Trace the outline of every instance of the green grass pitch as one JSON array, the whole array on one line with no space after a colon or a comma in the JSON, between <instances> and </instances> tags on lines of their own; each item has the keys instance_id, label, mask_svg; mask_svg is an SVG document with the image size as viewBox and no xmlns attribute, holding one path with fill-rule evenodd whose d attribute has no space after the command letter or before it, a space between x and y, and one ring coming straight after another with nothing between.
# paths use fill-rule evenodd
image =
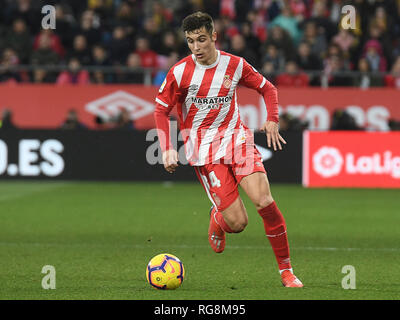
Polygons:
<instances>
[{"instance_id":1,"label":"green grass pitch","mask_svg":"<svg viewBox=\"0 0 400 320\"><path fill-rule=\"evenodd\" d=\"M249 199L241 192L249 215L249 224L243 233L227 235L227 245L224 253L217 255L209 247L207 237L210 203L199 183L112 183L90 182L24 182L0 182L0 299L147 299L151 300L190 299L400 299L400 293L400 227L399 190L345 189L305 189L300 186L272 184L272 192L287 222L292 262L296 275L304 282L305 288L291 289L282 287L275 259L268 241L264 234L262 222ZM174 254L182 260L186 270L185 280L179 289L171 291L157 291L146 282L145 269L148 262L155 255L164 252ZM53 265L56 270L56 290L44 290L41 285L44 276L41 272L44 265ZM342 267L350 264L356 269L356 290L342 289Z\"/></svg>"}]
</instances>

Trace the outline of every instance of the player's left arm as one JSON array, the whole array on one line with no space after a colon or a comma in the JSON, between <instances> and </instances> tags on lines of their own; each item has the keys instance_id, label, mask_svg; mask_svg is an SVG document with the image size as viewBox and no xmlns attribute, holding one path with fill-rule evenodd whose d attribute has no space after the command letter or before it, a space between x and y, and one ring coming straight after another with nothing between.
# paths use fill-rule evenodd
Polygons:
<instances>
[{"instance_id":1,"label":"player's left arm","mask_svg":"<svg viewBox=\"0 0 400 320\"><path fill-rule=\"evenodd\" d=\"M243 67L241 79L239 83L256 90L262 95L267 109L267 118L260 130L260 131L265 132L267 139L267 144L270 149L272 145L275 152L277 149L282 150L282 144L287 144L283 137L279 133L279 119L278 96L276 87L270 82L253 67L248 62L243 59Z\"/></svg>"},{"instance_id":2,"label":"player's left arm","mask_svg":"<svg viewBox=\"0 0 400 320\"><path fill-rule=\"evenodd\" d=\"M175 106L177 97L177 84L172 72L170 70L159 90L156 100L156 107L154 113L154 117L161 150L162 150L162 158L164 167L168 173L173 173L178 166L178 153L174 148L171 141L170 127L169 114Z\"/></svg>"}]
</instances>

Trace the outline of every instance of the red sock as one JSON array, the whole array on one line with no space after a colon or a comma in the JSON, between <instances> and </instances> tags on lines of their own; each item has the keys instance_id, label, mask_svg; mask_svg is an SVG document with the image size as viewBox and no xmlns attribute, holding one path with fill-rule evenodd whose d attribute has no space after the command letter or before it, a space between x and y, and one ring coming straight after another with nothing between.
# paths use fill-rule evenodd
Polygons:
<instances>
[{"instance_id":1,"label":"red sock","mask_svg":"<svg viewBox=\"0 0 400 320\"><path fill-rule=\"evenodd\" d=\"M221 212L219 211L218 211L214 213L214 217L217 222L217 223L221 228L224 232L231 233L233 233L233 230L229 227L225 221L223 216Z\"/></svg>"},{"instance_id":2,"label":"red sock","mask_svg":"<svg viewBox=\"0 0 400 320\"><path fill-rule=\"evenodd\" d=\"M291 268L289 252L289 248L286 230L286 225L283 216L280 211L275 202L273 202L265 208L258 210L258 212L263 220L265 232L269 240L277 260L278 264L280 270L287 269Z\"/></svg>"}]
</instances>

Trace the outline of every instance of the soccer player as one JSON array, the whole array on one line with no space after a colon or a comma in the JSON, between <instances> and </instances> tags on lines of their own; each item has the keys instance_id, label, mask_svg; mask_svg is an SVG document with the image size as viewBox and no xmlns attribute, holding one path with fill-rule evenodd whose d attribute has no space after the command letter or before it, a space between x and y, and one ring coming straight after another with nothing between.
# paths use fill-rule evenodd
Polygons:
<instances>
[{"instance_id":1,"label":"soccer player","mask_svg":"<svg viewBox=\"0 0 400 320\"><path fill-rule=\"evenodd\" d=\"M169 114L173 108L177 108L181 133L184 141L187 160L194 169L212 204L208 236L209 243L215 252L220 253L225 249L225 233L238 233L244 230L248 222L248 215L238 191L239 185L251 199L263 221L265 231L276 257L283 286L288 287L303 287L302 283L294 274L291 266L285 220L272 197L266 172L259 152L255 147L253 134L241 121L237 104L236 89L239 84L256 90L264 99L267 109L267 119L260 130L266 133L267 146L279 151L286 142L278 132L278 104L276 88L244 59L216 49L217 36L212 19L207 13L197 12L186 17L183 21L182 26L191 54L174 65L169 71L156 98L156 109L154 113L164 166L167 172L173 173L178 165L178 154L170 141Z\"/></svg>"}]
</instances>

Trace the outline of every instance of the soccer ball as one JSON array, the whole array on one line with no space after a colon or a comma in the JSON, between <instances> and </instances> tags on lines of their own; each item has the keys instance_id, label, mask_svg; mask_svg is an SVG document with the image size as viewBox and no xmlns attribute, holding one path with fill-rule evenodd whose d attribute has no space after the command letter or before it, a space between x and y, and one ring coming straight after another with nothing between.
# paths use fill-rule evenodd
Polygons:
<instances>
[{"instance_id":1,"label":"soccer ball","mask_svg":"<svg viewBox=\"0 0 400 320\"><path fill-rule=\"evenodd\" d=\"M163 290L168 289L176 289L182 284L184 277L185 272L184 267L181 261L175 256L167 253L163 253L156 256L151 259L147 266L146 271L146 278L150 285L157 289Z\"/></svg>"}]
</instances>

